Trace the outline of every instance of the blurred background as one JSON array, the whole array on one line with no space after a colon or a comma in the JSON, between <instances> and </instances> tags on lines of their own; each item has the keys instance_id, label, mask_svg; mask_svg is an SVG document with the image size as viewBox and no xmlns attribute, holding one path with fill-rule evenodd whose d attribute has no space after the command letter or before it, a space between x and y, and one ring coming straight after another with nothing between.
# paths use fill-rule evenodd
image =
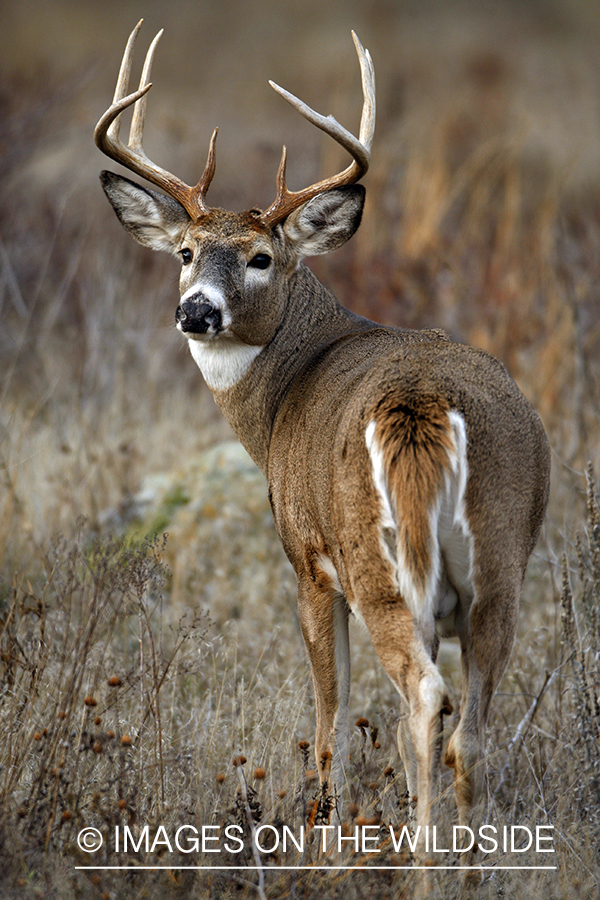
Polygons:
<instances>
[{"instance_id":1,"label":"blurred background","mask_svg":"<svg viewBox=\"0 0 600 900\"><path fill-rule=\"evenodd\" d=\"M264 2L189 0L87 3L3 0L0 59L0 557L7 572L26 569L48 536L83 514L99 528L107 509L125 509L148 473L172 470L191 454L231 436L174 326L178 270L175 261L140 248L124 234L101 191L98 176L106 161L92 143L93 126L110 102L126 38L139 17L145 17L136 56L137 72L150 39L164 25L153 73L145 139L148 156L189 182L201 172L213 126L220 126L216 174L208 202L238 210L271 202L282 143L288 146L290 188L301 187L346 165L342 151L298 116L267 86L269 77L356 130L361 108L359 71L349 31L355 29L374 57L378 89L378 121L363 224L354 240L333 255L308 262L345 305L374 319L408 327L441 326L458 340L473 343L500 356L542 416L555 450L555 514L560 521L564 510L561 489L589 458L598 463L598 386L600 347L600 13L594 0L455 2L371 0Z\"/></svg>"}]
</instances>

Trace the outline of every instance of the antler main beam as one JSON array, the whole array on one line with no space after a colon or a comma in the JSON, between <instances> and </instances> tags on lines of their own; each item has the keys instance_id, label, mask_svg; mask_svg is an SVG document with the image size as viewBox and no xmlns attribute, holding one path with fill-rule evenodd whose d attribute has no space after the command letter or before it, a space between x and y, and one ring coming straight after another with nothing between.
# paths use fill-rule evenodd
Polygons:
<instances>
[{"instance_id":1,"label":"antler main beam","mask_svg":"<svg viewBox=\"0 0 600 900\"><path fill-rule=\"evenodd\" d=\"M359 135L358 139L351 133L341 126L333 116L325 116L317 112L291 93L271 81L270 85L306 119L331 137L353 156L353 162L344 170L336 175L316 183L298 192L292 192L287 189L285 177L287 152L284 146L277 176L277 197L271 205L260 217L262 224L274 225L286 218L293 210L319 194L332 189L357 182L368 170L374 133L376 112L374 68L370 54L362 45L356 34L352 30L352 36L360 63L363 97L363 105Z\"/></svg>"},{"instance_id":2,"label":"antler main beam","mask_svg":"<svg viewBox=\"0 0 600 900\"><path fill-rule=\"evenodd\" d=\"M138 91L127 95L135 42L143 21L138 23L129 37L122 61L112 104L99 121L94 132L95 144L107 156L163 190L169 195L180 202L194 222L211 211L204 201L215 170L215 145L218 129L214 130L210 142L207 162L201 180L193 188L147 158L142 146L142 141L146 110L146 96L152 85L149 80L155 50L163 31L159 31L149 47L145 60ZM124 145L119 137L122 113L133 105L133 113L128 143Z\"/></svg>"}]
</instances>

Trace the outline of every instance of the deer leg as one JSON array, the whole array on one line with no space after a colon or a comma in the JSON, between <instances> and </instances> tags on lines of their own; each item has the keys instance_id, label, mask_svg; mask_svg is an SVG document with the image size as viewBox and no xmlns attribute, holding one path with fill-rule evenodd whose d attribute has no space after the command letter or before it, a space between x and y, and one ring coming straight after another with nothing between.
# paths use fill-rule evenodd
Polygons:
<instances>
[{"instance_id":1,"label":"deer leg","mask_svg":"<svg viewBox=\"0 0 600 900\"><path fill-rule=\"evenodd\" d=\"M450 707L443 679L432 659L433 639L428 641L400 598L396 595L358 604L361 614L369 631L376 652L387 674L401 695L404 711L398 730L399 750L406 769L407 783L411 801L417 798L417 825L424 827L433 824L434 804L438 791L442 736L442 716Z\"/></svg>"},{"instance_id":2,"label":"deer leg","mask_svg":"<svg viewBox=\"0 0 600 900\"><path fill-rule=\"evenodd\" d=\"M348 620L348 609L343 596L321 587L306 578L299 583L298 608L301 627L311 666L315 698L316 716L315 753L317 768L322 786L326 784L330 794L341 791L348 750L348 716L350 685L350 662Z\"/></svg>"},{"instance_id":3,"label":"deer leg","mask_svg":"<svg viewBox=\"0 0 600 900\"><path fill-rule=\"evenodd\" d=\"M407 785L409 822L413 831L416 823L416 806L418 794L417 789L417 759L410 730L410 706L401 694L401 713L397 733L397 742L400 755L404 765ZM439 644L439 639L435 636L431 650L432 663L436 661ZM435 745L435 757L439 760L442 748Z\"/></svg>"},{"instance_id":4,"label":"deer leg","mask_svg":"<svg viewBox=\"0 0 600 900\"><path fill-rule=\"evenodd\" d=\"M404 765L407 789L408 815L409 823L413 831L416 820L417 782L417 760L409 726L410 706L401 694L401 712L397 732L397 743L400 756Z\"/></svg>"},{"instance_id":5,"label":"deer leg","mask_svg":"<svg viewBox=\"0 0 600 900\"><path fill-rule=\"evenodd\" d=\"M508 663L516 632L520 590L512 588L508 600L506 589L490 590L489 583L485 594L481 594L472 607L468 623L460 635L462 655L462 694L460 720L447 746L445 757L446 764L454 769L454 789L460 826L472 827L478 812L478 804L483 792L484 770L484 748L485 732L491 701Z\"/></svg>"}]
</instances>

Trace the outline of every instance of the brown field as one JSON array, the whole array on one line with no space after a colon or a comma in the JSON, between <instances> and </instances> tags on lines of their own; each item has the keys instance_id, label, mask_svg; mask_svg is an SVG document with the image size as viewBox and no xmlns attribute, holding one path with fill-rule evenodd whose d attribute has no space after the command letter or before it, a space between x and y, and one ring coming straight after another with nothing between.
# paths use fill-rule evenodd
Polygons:
<instances>
[{"instance_id":1,"label":"brown field","mask_svg":"<svg viewBox=\"0 0 600 900\"><path fill-rule=\"evenodd\" d=\"M370 722L355 729L348 768L347 825L381 824L378 855L345 851L324 861L363 869L321 872L316 843L261 857L262 869L221 871L215 866L256 865L252 853L169 852L158 826L172 837L181 825L299 830L312 820L317 792L311 746L314 724L310 678L295 611L294 579L276 539L262 478L239 451L174 326L178 265L136 245L121 231L96 178L106 163L91 142L93 127L110 100L126 35L143 14L143 44L163 25L146 128L148 154L189 182L203 165L209 134L220 125L218 167L208 202L238 210L271 202L281 143L288 144L290 188L336 170L340 154L268 89L269 77L355 128L360 83L349 31L354 28L373 55L378 81L378 122L363 225L349 245L310 264L345 305L376 320L408 327L437 326L500 357L542 416L553 448L553 481L548 517L525 584L520 631L510 665L494 703L488 741L486 823L554 827L554 856L528 852L495 856L476 897L591 898L600 890L600 502L593 472L600 473L600 14L594 0L448 2L376 0L264 2L190 0L88 3L3 0L0 40L0 898L397 898L413 896L415 872L365 869L410 864L384 837L407 820L404 780L393 739L398 704L363 633L354 628L352 715ZM82 870L76 866L124 864L114 847L115 827L149 839L125 858L140 871ZM431 897L467 896L457 870L431 875ZM93 855L78 849L77 834L86 826L100 829L105 847ZM459 679L454 644L443 655L444 673L456 702ZM444 775L442 804L448 824L454 815L449 774ZM553 864L552 871L500 869Z\"/></svg>"}]
</instances>

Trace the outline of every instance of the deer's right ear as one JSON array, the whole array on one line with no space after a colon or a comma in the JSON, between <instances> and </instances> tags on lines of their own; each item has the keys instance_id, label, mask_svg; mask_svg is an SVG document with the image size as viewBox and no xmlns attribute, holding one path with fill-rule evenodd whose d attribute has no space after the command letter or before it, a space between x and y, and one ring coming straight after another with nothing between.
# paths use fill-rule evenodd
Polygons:
<instances>
[{"instance_id":1,"label":"deer's right ear","mask_svg":"<svg viewBox=\"0 0 600 900\"><path fill-rule=\"evenodd\" d=\"M184 232L191 222L190 217L179 202L170 197L142 187L121 176L107 171L102 171L100 178L104 190L119 219L124 227L138 242L155 250L161 250L172 253L177 252Z\"/></svg>"}]
</instances>

